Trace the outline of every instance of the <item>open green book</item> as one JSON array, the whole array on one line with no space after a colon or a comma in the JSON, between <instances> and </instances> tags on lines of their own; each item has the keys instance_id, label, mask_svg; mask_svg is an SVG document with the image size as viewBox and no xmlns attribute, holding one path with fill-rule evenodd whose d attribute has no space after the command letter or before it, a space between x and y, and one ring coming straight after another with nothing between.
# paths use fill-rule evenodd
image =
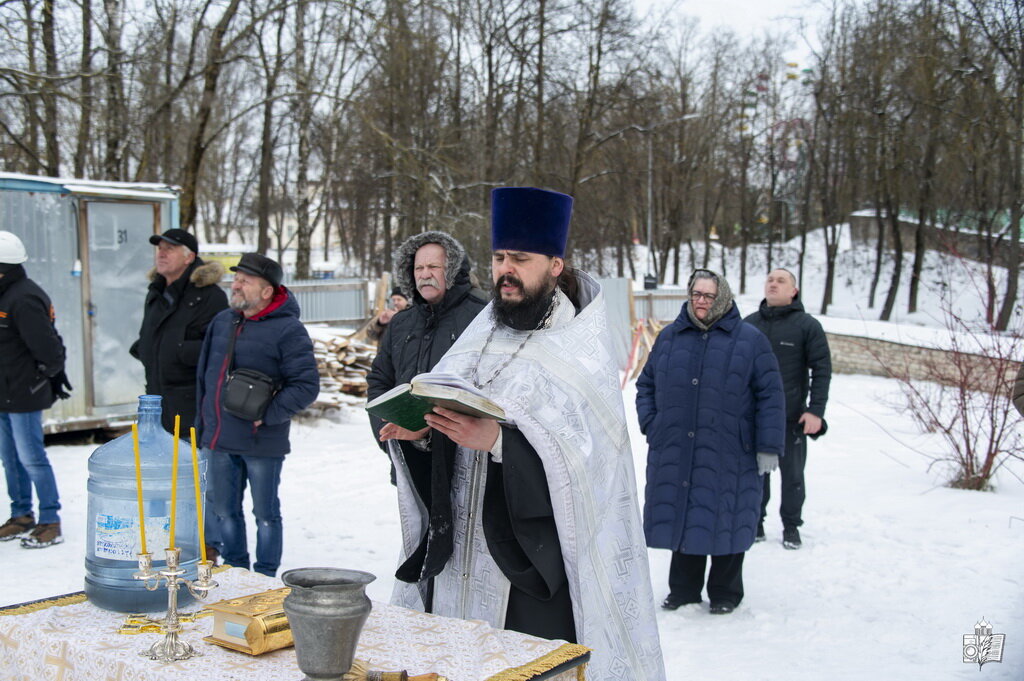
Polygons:
<instances>
[{"instance_id":1,"label":"open green book","mask_svg":"<svg viewBox=\"0 0 1024 681\"><path fill-rule=\"evenodd\" d=\"M423 373L413 378L411 382L399 385L367 403L366 411L388 422L413 431L417 431L427 426L423 416L431 411L435 405L476 417L504 420L505 414L502 408L460 376L446 373Z\"/></svg>"}]
</instances>

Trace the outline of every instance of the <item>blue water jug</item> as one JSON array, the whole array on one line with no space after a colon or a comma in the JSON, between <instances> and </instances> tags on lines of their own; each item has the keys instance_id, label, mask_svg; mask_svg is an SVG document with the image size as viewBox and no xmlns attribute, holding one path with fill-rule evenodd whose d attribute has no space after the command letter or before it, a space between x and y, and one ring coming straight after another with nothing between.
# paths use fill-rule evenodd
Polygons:
<instances>
[{"instance_id":1,"label":"blue water jug","mask_svg":"<svg viewBox=\"0 0 1024 681\"><path fill-rule=\"evenodd\" d=\"M87 537L85 592L90 602L101 608L122 612L151 612L165 609L168 600L164 581L156 591L147 591L144 582L133 578L133 573L138 570L137 554L141 549L134 452L132 434L128 433L97 448L89 458ZM145 395L139 398L138 425L147 550L152 554L154 571L166 566L164 549L169 545L169 536L173 446L174 438L161 427L161 396ZM185 579L196 579L198 557L198 534L193 471L188 431L182 428L177 475L177 506L175 545L181 548L180 566L186 571ZM186 588L178 591L178 604L188 604L193 599ZM205 492L205 462L200 461L201 483Z\"/></svg>"}]
</instances>

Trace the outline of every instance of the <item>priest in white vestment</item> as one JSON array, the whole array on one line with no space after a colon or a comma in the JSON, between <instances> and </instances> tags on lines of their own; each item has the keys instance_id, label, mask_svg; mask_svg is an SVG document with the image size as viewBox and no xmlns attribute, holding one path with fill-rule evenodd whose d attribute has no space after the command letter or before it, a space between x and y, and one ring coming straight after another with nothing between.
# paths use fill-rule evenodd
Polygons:
<instances>
[{"instance_id":1,"label":"priest in white vestment","mask_svg":"<svg viewBox=\"0 0 1024 681\"><path fill-rule=\"evenodd\" d=\"M435 457L430 488L412 483L401 448L388 446L397 469L404 551L393 603L452 617L484 620L493 626L583 644L593 650L587 678L597 681L661 681L664 675L629 439L601 288L588 274L568 268L563 260L573 199L563 194L532 188L498 188L492 193L493 301L479 314L433 371L460 374L505 409L506 422L478 419L438 407L427 419L432 431L411 433L389 424L382 431L382 439L442 438L451 443L450 454Z\"/></svg>"}]
</instances>

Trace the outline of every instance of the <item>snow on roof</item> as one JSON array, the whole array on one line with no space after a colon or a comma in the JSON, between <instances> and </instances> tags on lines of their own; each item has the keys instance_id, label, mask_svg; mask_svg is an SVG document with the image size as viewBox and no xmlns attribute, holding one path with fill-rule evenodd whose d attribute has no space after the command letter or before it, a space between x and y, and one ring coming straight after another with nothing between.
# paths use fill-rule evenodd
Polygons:
<instances>
[{"instance_id":1,"label":"snow on roof","mask_svg":"<svg viewBox=\"0 0 1024 681\"><path fill-rule=\"evenodd\" d=\"M31 185L49 185L60 190L64 193L72 193L81 195L140 198L165 200L177 198L181 189L173 185L154 183L137 183L106 181L72 178L54 178L14 173L0 172L0 187L31 189Z\"/></svg>"}]
</instances>

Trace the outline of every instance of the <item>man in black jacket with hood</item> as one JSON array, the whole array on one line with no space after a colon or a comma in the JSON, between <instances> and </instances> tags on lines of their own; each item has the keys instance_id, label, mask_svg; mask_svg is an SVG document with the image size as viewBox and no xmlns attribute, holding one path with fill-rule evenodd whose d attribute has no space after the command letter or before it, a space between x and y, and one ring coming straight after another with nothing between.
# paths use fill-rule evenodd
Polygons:
<instances>
[{"instance_id":1,"label":"man in black jacket with hood","mask_svg":"<svg viewBox=\"0 0 1024 681\"><path fill-rule=\"evenodd\" d=\"M64 370L65 348L55 326L55 312L48 295L29 278L22 264L27 260L27 252L21 240L11 232L0 231L0 454L11 504L11 518L0 527L0 541L10 541L20 537L23 548L41 548L61 543L60 504L56 480L45 451L42 424L42 411L50 407L57 397L68 397L64 387L70 388ZM38 525L32 509L33 487L38 500L39 512Z\"/></svg>"},{"instance_id":2,"label":"man in black jacket with hood","mask_svg":"<svg viewBox=\"0 0 1024 681\"><path fill-rule=\"evenodd\" d=\"M418 374L430 371L487 303L483 293L475 290L470 280L470 263L461 244L449 234L439 231L430 231L411 236L397 248L393 256L395 282L412 304L394 315L380 339L378 352L368 376L368 399L372 400L395 386L408 382ZM414 434L371 415L370 420L375 436L380 438L382 429L402 441L401 446L410 453L430 450L430 444L424 438L428 429ZM424 461L424 470L411 472L429 488L429 462L426 457L410 457L411 461ZM396 479L392 468L392 483Z\"/></svg>"},{"instance_id":3,"label":"man in black jacket with hood","mask_svg":"<svg viewBox=\"0 0 1024 681\"><path fill-rule=\"evenodd\" d=\"M216 261L206 263L198 257L198 243L195 236L183 229L169 229L162 234L150 236L150 242L157 247L155 268L151 272L139 337L130 350L131 355L141 361L145 368L147 393L162 396L162 426L173 434L175 414L180 415L180 437L187 438L196 418L196 368L207 326L216 314L228 307L226 294L218 285L226 269Z\"/></svg>"},{"instance_id":4,"label":"man in black jacket with hood","mask_svg":"<svg viewBox=\"0 0 1024 681\"><path fill-rule=\"evenodd\" d=\"M794 275L786 269L779 268L769 272L765 286L765 296L758 311L745 318L745 322L752 324L766 335L777 358L783 382L786 404L786 451L780 462L781 482L781 502L780 513L783 523L783 546L789 549L800 549L801 539L798 528L802 523L802 508L806 495L804 477L806 458L806 436L816 439L828 429L824 417L831 376L830 352L826 336L819 322L804 311ZM756 542L765 539L763 524L769 499L769 475L765 474L761 513Z\"/></svg>"}]
</instances>

